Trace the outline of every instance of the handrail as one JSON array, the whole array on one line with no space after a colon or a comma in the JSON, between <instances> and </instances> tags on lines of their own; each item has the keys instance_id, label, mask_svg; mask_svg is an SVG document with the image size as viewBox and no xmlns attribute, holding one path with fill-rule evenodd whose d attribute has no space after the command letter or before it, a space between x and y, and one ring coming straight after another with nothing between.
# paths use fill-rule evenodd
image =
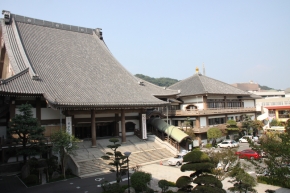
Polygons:
<instances>
[{"instance_id":1,"label":"handrail","mask_svg":"<svg viewBox=\"0 0 290 193\"><path fill-rule=\"evenodd\" d=\"M99 143L97 143L97 144L103 152L104 153L106 153L106 151L103 146Z\"/></svg>"},{"instance_id":2,"label":"handrail","mask_svg":"<svg viewBox=\"0 0 290 193\"><path fill-rule=\"evenodd\" d=\"M140 148L150 159L151 161L152 159L152 157L145 151L141 148Z\"/></svg>"},{"instance_id":3,"label":"handrail","mask_svg":"<svg viewBox=\"0 0 290 193\"><path fill-rule=\"evenodd\" d=\"M140 148L137 148L139 147L135 145L137 144L134 144L131 140L127 140L132 144L133 144L136 149L140 151Z\"/></svg>"},{"instance_id":4,"label":"handrail","mask_svg":"<svg viewBox=\"0 0 290 193\"><path fill-rule=\"evenodd\" d=\"M156 151L162 155L162 157L167 157L165 156L164 155L161 151L157 149L153 146Z\"/></svg>"}]
</instances>

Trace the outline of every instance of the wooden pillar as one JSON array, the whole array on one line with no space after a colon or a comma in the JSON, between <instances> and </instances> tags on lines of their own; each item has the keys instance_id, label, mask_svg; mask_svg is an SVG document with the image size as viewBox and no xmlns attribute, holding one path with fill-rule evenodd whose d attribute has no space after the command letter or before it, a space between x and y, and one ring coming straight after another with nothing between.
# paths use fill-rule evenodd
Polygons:
<instances>
[{"instance_id":1,"label":"wooden pillar","mask_svg":"<svg viewBox=\"0 0 290 193\"><path fill-rule=\"evenodd\" d=\"M96 131L95 116L95 110L91 110L91 127L92 141L92 147L96 147Z\"/></svg>"},{"instance_id":2,"label":"wooden pillar","mask_svg":"<svg viewBox=\"0 0 290 193\"><path fill-rule=\"evenodd\" d=\"M126 137L125 122L125 113L123 108L121 111L121 123L122 137L122 143L126 143Z\"/></svg>"},{"instance_id":3,"label":"wooden pillar","mask_svg":"<svg viewBox=\"0 0 290 193\"><path fill-rule=\"evenodd\" d=\"M197 117L196 120L195 127L200 128L200 117Z\"/></svg>"},{"instance_id":4,"label":"wooden pillar","mask_svg":"<svg viewBox=\"0 0 290 193\"><path fill-rule=\"evenodd\" d=\"M206 117L206 125L204 126L209 126L208 117L207 115Z\"/></svg>"},{"instance_id":5,"label":"wooden pillar","mask_svg":"<svg viewBox=\"0 0 290 193\"><path fill-rule=\"evenodd\" d=\"M38 97L36 99L36 117L38 121L38 123L41 123L41 99L42 98Z\"/></svg>"},{"instance_id":6,"label":"wooden pillar","mask_svg":"<svg viewBox=\"0 0 290 193\"><path fill-rule=\"evenodd\" d=\"M118 123L119 119L119 115L117 112L115 115L115 130L114 135L119 137L119 124Z\"/></svg>"},{"instance_id":7,"label":"wooden pillar","mask_svg":"<svg viewBox=\"0 0 290 193\"><path fill-rule=\"evenodd\" d=\"M203 96L203 104L204 108L202 109L206 110L207 108L207 96Z\"/></svg>"},{"instance_id":8,"label":"wooden pillar","mask_svg":"<svg viewBox=\"0 0 290 193\"><path fill-rule=\"evenodd\" d=\"M139 130L142 132L140 133L144 133L142 131L142 113L143 112L139 113Z\"/></svg>"},{"instance_id":9,"label":"wooden pillar","mask_svg":"<svg viewBox=\"0 0 290 193\"><path fill-rule=\"evenodd\" d=\"M226 96L224 96L224 107L226 110L227 107Z\"/></svg>"}]
</instances>

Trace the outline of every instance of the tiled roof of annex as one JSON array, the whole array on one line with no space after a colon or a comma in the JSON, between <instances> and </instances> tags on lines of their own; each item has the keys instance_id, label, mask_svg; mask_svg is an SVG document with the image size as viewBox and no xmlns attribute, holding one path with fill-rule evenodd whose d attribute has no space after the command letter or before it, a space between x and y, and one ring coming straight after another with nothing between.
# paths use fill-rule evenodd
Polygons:
<instances>
[{"instance_id":1,"label":"tiled roof of annex","mask_svg":"<svg viewBox=\"0 0 290 193\"><path fill-rule=\"evenodd\" d=\"M60 106L115 107L141 107L166 105L168 103L153 96L165 96L177 95L178 91L164 88L153 85L145 81L141 81L130 73L116 60L108 49L104 42L93 29L83 28L34 19L11 14L13 19L10 24L6 24L1 19L2 34L10 63L14 71L15 75L5 80L1 80L0 88L0 92L10 93L33 94L43 94L47 101L53 105Z\"/></svg>"},{"instance_id":2,"label":"tiled roof of annex","mask_svg":"<svg viewBox=\"0 0 290 193\"><path fill-rule=\"evenodd\" d=\"M181 97L183 96L198 95L203 95L207 94L216 95L231 95L246 96L250 96L251 94L226 83L214 79L201 74L194 74L194 75L176 83L175 84L168 87L170 89L180 90L180 94L177 96Z\"/></svg>"}]
</instances>

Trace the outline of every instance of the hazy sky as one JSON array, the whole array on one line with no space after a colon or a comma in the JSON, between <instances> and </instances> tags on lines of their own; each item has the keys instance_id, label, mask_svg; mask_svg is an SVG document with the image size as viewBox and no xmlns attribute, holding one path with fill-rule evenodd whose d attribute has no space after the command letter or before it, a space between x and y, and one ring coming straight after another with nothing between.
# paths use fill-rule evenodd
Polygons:
<instances>
[{"instance_id":1,"label":"hazy sky","mask_svg":"<svg viewBox=\"0 0 290 193\"><path fill-rule=\"evenodd\" d=\"M203 0L101 0L0 0L0 7L15 14L56 22L90 28L102 28L104 40L116 59L132 74L142 74L156 78L167 77L182 80L194 74L196 66L203 72L202 64L204 63L206 76L231 84L253 81L261 85L265 85L277 89L285 89L290 87L290 0L213 0L209 1Z\"/></svg>"}]
</instances>

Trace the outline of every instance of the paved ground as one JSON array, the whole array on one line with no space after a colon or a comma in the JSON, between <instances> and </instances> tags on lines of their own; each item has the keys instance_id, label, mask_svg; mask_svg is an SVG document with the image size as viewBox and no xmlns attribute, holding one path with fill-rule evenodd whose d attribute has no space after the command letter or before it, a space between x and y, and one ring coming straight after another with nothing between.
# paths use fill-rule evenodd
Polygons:
<instances>
[{"instance_id":1,"label":"paved ground","mask_svg":"<svg viewBox=\"0 0 290 193\"><path fill-rule=\"evenodd\" d=\"M151 188L155 190L161 191L161 190L158 186L158 181L162 179L167 179L165 180L176 182L177 179L181 176L186 175L184 176L188 176L193 172L182 172L181 173L180 168L173 166L160 165L156 164L150 164L152 165L147 165L142 167L141 170L145 172L148 172L152 174L153 179L151 183ZM275 186L262 184L258 184L258 186L254 188L256 189L258 193L262 193L266 191L265 190L269 189L274 190L278 193L290 193L290 189L283 188ZM230 179L226 179L222 182L223 184L223 188L226 190L233 185L227 181Z\"/></svg>"}]
</instances>

